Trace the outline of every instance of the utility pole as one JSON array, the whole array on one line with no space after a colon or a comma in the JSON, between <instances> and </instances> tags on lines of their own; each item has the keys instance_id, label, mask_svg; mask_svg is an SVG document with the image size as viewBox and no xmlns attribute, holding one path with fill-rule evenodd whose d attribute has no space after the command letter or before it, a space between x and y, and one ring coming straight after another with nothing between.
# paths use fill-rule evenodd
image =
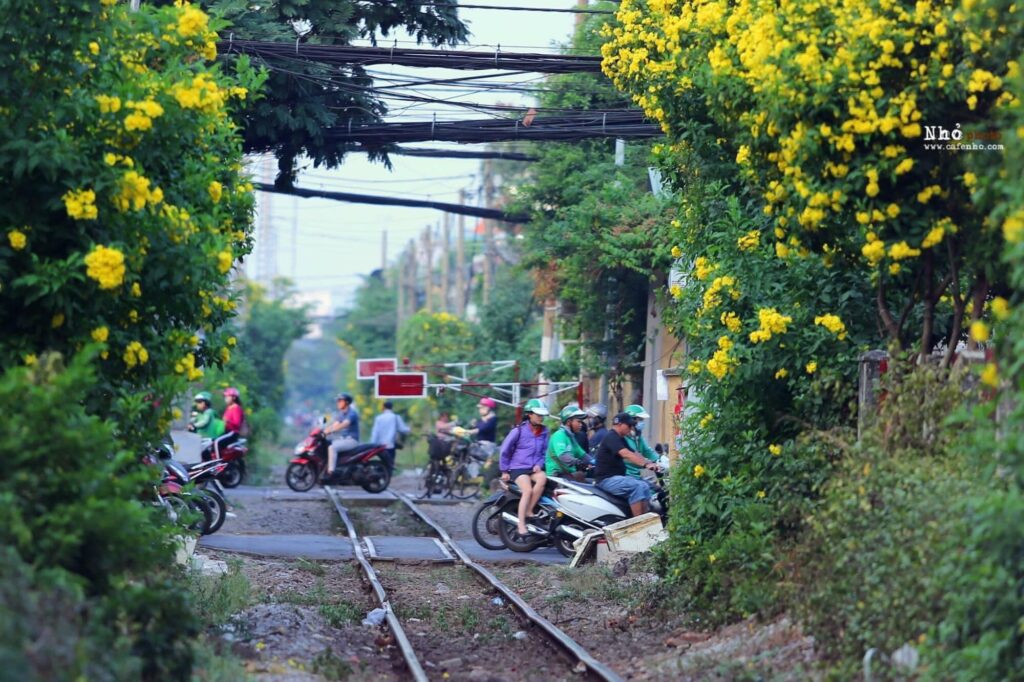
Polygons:
<instances>
[{"instance_id":1,"label":"utility pole","mask_svg":"<svg viewBox=\"0 0 1024 682\"><path fill-rule=\"evenodd\" d=\"M577 29L584 23L586 15L582 13L578 13L575 17L575 26ZM590 0L577 0L577 8L582 9L586 9Z\"/></svg>"},{"instance_id":2,"label":"utility pole","mask_svg":"<svg viewBox=\"0 0 1024 682\"><path fill-rule=\"evenodd\" d=\"M493 221L484 219L484 264L482 301L485 306L489 302L490 290L493 285ZM494 194L493 169L491 161L487 160L484 165L484 197L485 207L491 208Z\"/></svg>"},{"instance_id":3,"label":"utility pole","mask_svg":"<svg viewBox=\"0 0 1024 682\"><path fill-rule=\"evenodd\" d=\"M418 278L418 260L416 242L413 238L409 242L408 253L409 251L407 274L407 283L409 287L408 296L410 316L414 315L417 311L418 307L418 294L417 290Z\"/></svg>"},{"instance_id":4,"label":"utility pole","mask_svg":"<svg viewBox=\"0 0 1024 682\"><path fill-rule=\"evenodd\" d=\"M465 260L464 237L465 215L459 214L457 221L456 248L456 285L455 312L461 319L465 314ZM464 206L466 198L465 190L460 190L459 195L459 204Z\"/></svg>"},{"instance_id":5,"label":"utility pole","mask_svg":"<svg viewBox=\"0 0 1024 682\"><path fill-rule=\"evenodd\" d=\"M405 281L405 273L406 269L404 266L406 259L406 254L402 253L399 258L397 270L397 279L396 286L397 290L396 321L396 339L401 326L405 313L406 300Z\"/></svg>"},{"instance_id":6,"label":"utility pole","mask_svg":"<svg viewBox=\"0 0 1024 682\"><path fill-rule=\"evenodd\" d=\"M386 273L387 267L387 231L386 229L382 231L381 256L381 265L382 275Z\"/></svg>"},{"instance_id":7,"label":"utility pole","mask_svg":"<svg viewBox=\"0 0 1024 682\"><path fill-rule=\"evenodd\" d=\"M432 229L430 225L426 226L422 235L424 251L425 251L425 306L428 313L433 313L433 252L431 236Z\"/></svg>"},{"instance_id":8,"label":"utility pole","mask_svg":"<svg viewBox=\"0 0 1024 682\"><path fill-rule=\"evenodd\" d=\"M450 308L450 227L451 215L446 212L443 216L443 237L441 272L441 305L440 307L443 312L448 312Z\"/></svg>"}]
</instances>

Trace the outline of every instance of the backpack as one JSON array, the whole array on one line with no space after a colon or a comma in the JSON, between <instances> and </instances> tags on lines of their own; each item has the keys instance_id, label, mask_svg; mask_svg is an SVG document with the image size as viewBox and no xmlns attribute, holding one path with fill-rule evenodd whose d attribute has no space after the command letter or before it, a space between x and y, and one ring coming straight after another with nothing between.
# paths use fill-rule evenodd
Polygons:
<instances>
[{"instance_id":1,"label":"backpack","mask_svg":"<svg viewBox=\"0 0 1024 682\"><path fill-rule=\"evenodd\" d=\"M407 438L408 434L401 431L396 431L394 442L394 449L397 450L403 449L406 443Z\"/></svg>"}]
</instances>

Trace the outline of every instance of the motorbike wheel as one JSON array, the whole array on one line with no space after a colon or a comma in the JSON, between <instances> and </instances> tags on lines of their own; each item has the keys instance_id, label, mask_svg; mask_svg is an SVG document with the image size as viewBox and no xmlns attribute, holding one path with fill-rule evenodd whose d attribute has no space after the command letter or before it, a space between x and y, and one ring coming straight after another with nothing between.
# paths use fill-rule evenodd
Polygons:
<instances>
[{"instance_id":1,"label":"motorbike wheel","mask_svg":"<svg viewBox=\"0 0 1024 682\"><path fill-rule=\"evenodd\" d=\"M386 466L382 462L372 461L366 465L365 479L361 486L366 492L373 493L380 493L387 489L390 482L391 476Z\"/></svg>"},{"instance_id":2,"label":"motorbike wheel","mask_svg":"<svg viewBox=\"0 0 1024 682\"><path fill-rule=\"evenodd\" d=\"M450 487L448 484L448 475L437 461L431 460L424 471L423 480L424 493L419 497L424 498L429 498L434 495L441 495Z\"/></svg>"},{"instance_id":3,"label":"motorbike wheel","mask_svg":"<svg viewBox=\"0 0 1024 682\"><path fill-rule=\"evenodd\" d=\"M475 477L471 477L468 466L464 463L457 466L452 475L452 483L450 492L451 496L460 499L467 499L478 496L482 479L480 476Z\"/></svg>"},{"instance_id":4,"label":"motorbike wheel","mask_svg":"<svg viewBox=\"0 0 1024 682\"><path fill-rule=\"evenodd\" d=\"M186 527L191 531L207 534L207 529L211 526L213 519L209 507L204 501L200 501L197 497L189 494L169 495L165 498L169 505L174 510L177 524L184 525L184 520L191 516L190 522Z\"/></svg>"},{"instance_id":5,"label":"motorbike wheel","mask_svg":"<svg viewBox=\"0 0 1024 682\"><path fill-rule=\"evenodd\" d=\"M529 535L524 538L518 537L516 525L499 517L499 535L505 548L520 553L532 552L545 543L547 538ZM518 499L509 501L499 510L499 514L506 512L515 516L518 512Z\"/></svg>"},{"instance_id":6,"label":"motorbike wheel","mask_svg":"<svg viewBox=\"0 0 1024 682\"><path fill-rule=\"evenodd\" d=\"M300 492L306 492L313 488L317 481L317 474L315 469L311 464L291 463L286 472L286 483L293 491Z\"/></svg>"},{"instance_id":7,"label":"motorbike wheel","mask_svg":"<svg viewBox=\"0 0 1024 682\"><path fill-rule=\"evenodd\" d=\"M210 488L203 488L198 491L198 497L209 506L212 514L213 520L207 533L203 534L211 534L219 530L223 525L227 517L227 504L225 499L217 492Z\"/></svg>"},{"instance_id":8,"label":"motorbike wheel","mask_svg":"<svg viewBox=\"0 0 1024 682\"><path fill-rule=\"evenodd\" d=\"M229 463L227 467L224 471L218 478L225 488L234 488L241 484L244 477L244 466L241 462L236 460Z\"/></svg>"},{"instance_id":9,"label":"motorbike wheel","mask_svg":"<svg viewBox=\"0 0 1024 682\"><path fill-rule=\"evenodd\" d=\"M567 536L558 532L556 528L553 532L554 538L553 538L556 549L565 557L570 558L575 555L576 550L573 544L577 538ZM572 524L575 529L584 530L579 526Z\"/></svg>"},{"instance_id":10,"label":"motorbike wheel","mask_svg":"<svg viewBox=\"0 0 1024 682\"><path fill-rule=\"evenodd\" d=\"M472 532L475 540L486 549L494 551L503 549L505 546L501 539L499 532L499 526L502 522L499 508L488 504L479 506L472 519Z\"/></svg>"}]
</instances>

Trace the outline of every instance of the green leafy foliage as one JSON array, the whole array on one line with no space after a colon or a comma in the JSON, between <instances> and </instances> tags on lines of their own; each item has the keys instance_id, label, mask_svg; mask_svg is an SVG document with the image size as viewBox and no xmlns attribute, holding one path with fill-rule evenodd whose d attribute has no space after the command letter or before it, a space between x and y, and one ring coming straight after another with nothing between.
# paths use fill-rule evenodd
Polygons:
<instances>
[{"instance_id":1,"label":"green leafy foliage","mask_svg":"<svg viewBox=\"0 0 1024 682\"><path fill-rule=\"evenodd\" d=\"M81 675L91 678L183 679L191 666L190 639L197 631L197 621L167 575L173 560L173 544L163 525L163 510L154 505L153 472L140 470L136 455L122 451L111 424L87 413L82 403L97 380L89 362L93 351L81 353L65 371L58 355L45 354L34 368L11 368L0 377L0 406L6 418L0 424L0 449L5 463L0 473L0 545L5 549L0 564L0 627L3 631L0 657L12 679L74 679Z\"/></svg>"}]
</instances>

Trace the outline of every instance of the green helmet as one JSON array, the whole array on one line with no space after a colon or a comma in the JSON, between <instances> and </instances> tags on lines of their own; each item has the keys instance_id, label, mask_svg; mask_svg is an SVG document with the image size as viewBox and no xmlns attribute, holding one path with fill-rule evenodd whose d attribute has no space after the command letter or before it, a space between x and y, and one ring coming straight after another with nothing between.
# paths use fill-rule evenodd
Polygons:
<instances>
[{"instance_id":1,"label":"green helmet","mask_svg":"<svg viewBox=\"0 0 1024 682\"><path fill-rule=\"evenodd\" d=\"M548 409L540 399L531 399L525 404L523 409L524 413L533 413L542 416L548 416L550 413Z\"/></svg>"},{"instance_id":2,"label":"green helmet","mask_svg":"<svg viewBox=\"0 0 1024 682\"><path fill-rule=\"evenodd\" d=\"M212 396L208 391L203 391L196 394L193 401L199 401L201 400L207 402L208 404L212 404Z\"/></svg>"},{"instance_id":3,"label":"green helmet","mask_svg":"<svg viewBox=\"0 0 1024 682\"><path fill-rule=\"evenodd\" d=\"M563 408L559 414L559 419L564 423L573 418L584 418L587 414L575 404L569 404Z\"/></svg>"},{"instance_id":4,"label":"green helmet","mask_svg":"<svg viewBox=\"0 0 1024 682\"><path fill-rule=\"evenodd\" d=\"M624 409L624 412L631 415L636 419L647 419L651 417L640 404L631 404Z\"/></svg>"}]
</instances>

